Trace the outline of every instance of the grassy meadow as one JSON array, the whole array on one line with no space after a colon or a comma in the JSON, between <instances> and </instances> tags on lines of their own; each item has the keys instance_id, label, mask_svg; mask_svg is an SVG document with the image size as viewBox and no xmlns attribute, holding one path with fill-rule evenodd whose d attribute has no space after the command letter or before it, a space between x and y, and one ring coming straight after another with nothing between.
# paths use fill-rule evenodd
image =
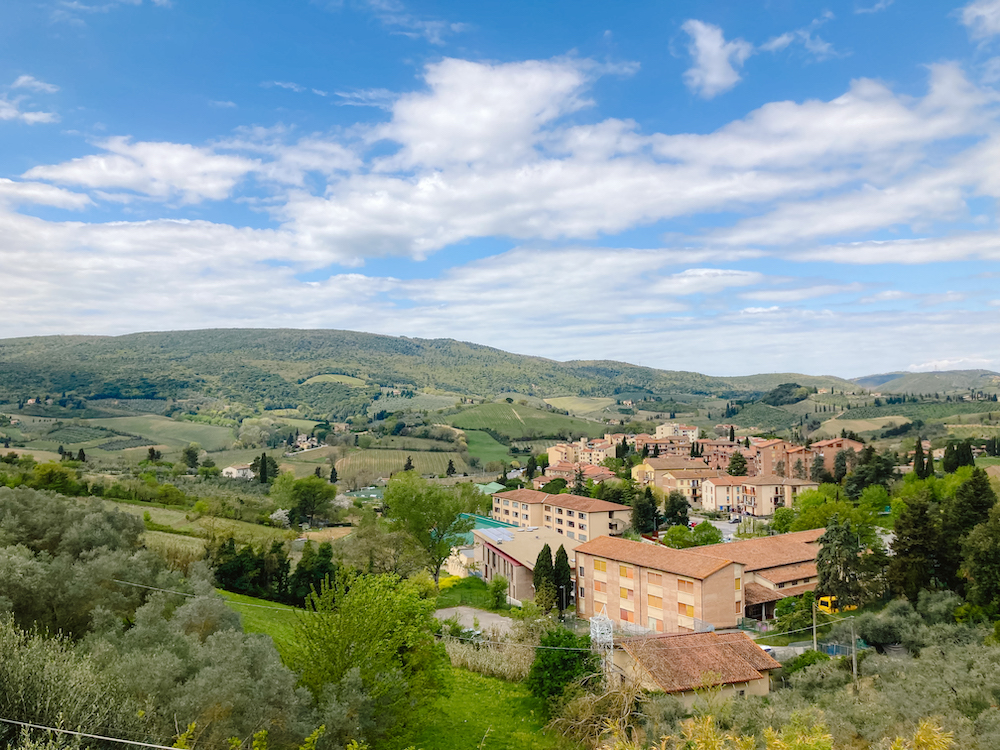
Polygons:
<instances>
[{"instance_id":1,"label":"grassy meadow","mask_svg":"<svg viewBox=\"0 0 1000 750\"><path fill-rule=\"evenodd\" d=\"M465 462L461 454L454 452L427 452L377 449L354 452L336 462L338 473L357 471L367 472L377 476L387 477L391 473L402 471L408 457L412 458L414 469L421 474L444 474L447 468L448 461L452 460L457 473L468 473L473 471Z\"/></svg>"},{"instance_id":2,"label":"grassy meadow","mask_svg":"<svg viewBox=\"0 0 1000 750\"><path fill-rule=\"evenodd\" d=\"M303 383L305 385L311 385L321 383L339 383L353 387L363 387L367 384L363 379L341 374L322 374L310 378Z\"/></svg>"},{"instance_id":3,"label":"grassy meadow","mask_svg":"<svg viewBox=\"0 0 1000 750\"><path fill-rule=\"evenodd\" d=\"M511 455L508 447L500 443L487 433L477 430L465 430L469 454L478 458L483 463L494 461L511 461Z\"/></svg>"},{"instance_id":4,"label":"grassy meadow","mask_svg":"<svg viewBox=\"0 0 1000 750\"><path fill-rule=\"evenodd\" d=\"M270 636L283 660L287 663L294 643L296 618L305 615L304 610L281 604L217 589L217 592L225 598L229 607L240 614L244 631L251 633L260 633Z\"/></svg>"},{"instance_id":5,"label":"grassy meadow","mask_svg":"<svg viewBox=\"0 0 1000 750\"><path fill-rule=\"evenodd\" d=\"M449 423L457 427L468 430L492 429L513 439L529 439L533 437L553 436L573 432L583 433L593 437L602 436L607 428L601 424L517 404L492 403L479 405L464 410L448 418Z\"/></svg>"},{"instance_id":6,"label":"grassy meadow","mask_svg":"<svg viewBox=\"0 0 1000 750\"><path fill-rule=\"evenodd\" d=\"M216 451L223 450L234 442L234 436L230 428L185 421L178 421L158 415L141 415L143 416L121 417L88 420L88 423L109 428L121 432L133 434L152 439L157 443L180 448L197 441L206 451Z\"/></svg>"},{"instance_id":7,"label":"grassy meadow","mask_svg":"<svg viewBox=\"0 0 1000 750\"><path fill-rule=\"evenodd\" d=\"M572 415L580 415L593 416L603 412L616 404L615 399L595 397L556 397L543 400L555 408L567 411Z\"/></svg>"}]
</instances>

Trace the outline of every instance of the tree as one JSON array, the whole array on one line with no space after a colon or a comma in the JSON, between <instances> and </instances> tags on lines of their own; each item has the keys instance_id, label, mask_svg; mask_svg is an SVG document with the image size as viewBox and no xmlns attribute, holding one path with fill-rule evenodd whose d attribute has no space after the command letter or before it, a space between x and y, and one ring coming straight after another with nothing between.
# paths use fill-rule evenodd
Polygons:
<instances>
[{"instance_id":1,"label":"tree","mask_svg":"<svg viewBox=\"0 0 1000 750\"><path fill-rule=\"evenodd\" d=\"M384 495L387 515L399 529L407 531L427 554L434 581L438 582L442 565L451 554L452 548L459 545L474 525L473 519L461 517L469 509L467 500L453 488L430 485L424 479L412 472L405 472L391 479Z\"/></svg>"},{"instance_id":2,"label":"tree","mask_svg":"<svg viewBox=\"0 0 1000 750\"><path fill-rule=\"evenodd\" d=\"M770 526L773 531L778 534L788 533L796 517L796 513L794 509L787 507L777 507L774 512Z\"/></svg>"},{"instance_id":3,"label":"tree","mask_svg":"<svg viewBox=\"0 0 1000 750\"><path fill-rule=\"evenodd\" d=\"M859 529L848 520L842 520L835 514L830 520L824 533L818 541L820 548L816 561L818 575L817 591L824 595L836 596L840 608L849 605L860 605L882 593L887 558L879 538L872 529Z\"/></svg>"},{"instance_id":4,"label":"tree","mask_svg":"<svg viewBox=\"0 0 1000 750\"><path fill-rule=\"evenodd\" d=\"M632 504L631 521L632 528L639 534L648 533L656 529L658 512L657 503L651 488L647 487L644 492L635 494Z\"/></svg>"},{"instance_id":5,"label":"tree","mask_svg":"<svg viewBox=\"0 0 1000 750\"><path fill-rule=\"evenodd\" d=\"M338 480L338 476L337 471L335 466L331 466L331 468L328 481L332 484L335 484Z\"/></svg>"},{"instance_id":6,"label":"tree","mask_svg":"<svg viewBox=\"0 0 1000 750\"><path fill-rule=\"evenodd\" d=\"M690 506L683 493L673 489L664 501L664 523L671 526L680 525L687 527L689 522L689 514Z\"/></svg>"},{"instance_id":7,"label":"tree","mask_svg":"<svg viewBox=\"0 0 1000 750\"><path fill-rule=\"evenodd\" d=\"M251 469L260 484L267 484L273 482L277 477L279 473L279 469L276 460L263 452L260 456L255 458L251 464Z\"/></svg>"},{"instance_id":8,"label":"tree","mask_svg":"<svg viewBox=\"0 0 1000 750\"><path fill-rule=\"evenodd\" d=\"M490 609L501 609L507 602L507 598L509 586L509 582L507 578L501 575L497 575L490 580L487 586L488 592L490 599Z\"/></svg>"},{"instance_id":9,"label":"tree","mask_svg":"<svg viewBox=\"0 0 1000 750\"><path fill-rule=\"evenodd\" d=\"M316 515L325 513L336 496L337 488L319 476L313 475L295 481L291 491L293 505L293 516L297 519L306 518L311 525Z\"/></svg>"},{"instance_id":10,"label":"tree","mask_svg":"<svg viewBox=\"0 0 1000 750\"><path fill-rule=\"evenodd\" d=\"M834 465L834 472L833 474L835 483L840 483L848 473L849 469L849 465L855 455L854 451L848 448L838 451L835 456Z\"/></svg>"},{"instance_id":11,"label":"tree","mask_svg":"<svg viewBox=\"0 0 1000 750\"><path fill-rule=\"evenodd\" d=\"M695 526L691 533L694 546L700 546L723 543L724 538L722 532L715 526L707 521L703 521Z\"/></svg>"},{"instance_id":12,"label":"tree","mask_svg":"<svg viewBox=\"0 0 1000 750\"><path fill-rule=\"evenodd\" d=\"M557 598L557 606L561 614L568 607L573 591L572 571L570 567L567 552L562 544L555 553L553 569L553 583Z\"/></svg>"},{"instance_id":13,"label":"tree","mask_svg":"<svg viewBox=\"0 0 1000 750\"><path fill-rule=\"evenodd\" d=\"M661 543L666 546L676 549L685 549L694 546L694 541L692 537L692 533L688 526L675 525L668 528L661 538Z\"/></svg>"},{"instance_id":14,"label":"tree","mask_svg":"<svg viewBox=\"0 0 1000 750\"><path fill-rule=\"evenodd\" d=\"M555 596L555 575L551 549L548 544L544 544L536 558L535 565L533 571L533 586L535 590L535 599L537 603L541 594L545 593L549 598Z\"/></svg>"},{"instance_id":15,"label":"tree","mask_svg":"<svg viewBox=\"0 0 1000 750\"><path fill-rule=\"evenodd\" d=\"M953 442L949 442L945 449L944 455L942 460L941 467L944 472L949 474L955 472L959 468L958 457L955 445Z\"/></svg>"},{"instance_id":16,"label":"tree","mask_svg":"<svg viewBox=\"0 0 1000 750\"><path fill-rule=\"evenodd\" d=\"M727 471L729 475L736 476L746 476L748 471L746 458L741 451L735 451L731 456Z\"/></svg>"},{"instance_id":17,"label":"tree","mask_svg":"<svg viewBox=\"0 0 1000 750\"><path fill-rule=\"evenodd\" d=\"M191 443L182 450L181 457L183 463L192 469L197 469L199 462L200 446L196 443Z\"/></svg>"},{"instance_id":18,"label":"tree","mask_svg":"<svg viewBox=\"0 0 1000 750\"><path fill-rule=\"evenodd\" d=\"M590 650L590 638L586 635L578 637L570 631L563 628L558 628L543 635L527 680L527 687L534 696L546 700L561 695L567 686L576 681L597 673L599 668L598 657Z\"/></svg>"},{"instance_id":19,"label":"tree","mask_svg":"<svg viewBox=\"0 0 1000 750\"><path fill-rule=\"evenodd\" d=\"M889 563L887 574L888 585L893 594L904 596L912 602L916 602L920 591L930 588L934 579L939 529L931 512L929 502L925 492L909 499L895 523L895 536L892 543L893 556Z\"/></svg>"},{"instance_id":20,"label":"tree","mask_svg":"<svg viewBox=\"0 0 1000 750\"><path fill-rule=\"evenodd\" d=\"M574 475L574 481L572 490L572 494L580 496L587 496L587 493L584 475L582 468L578 466Z\"/></svg>"},{"instance_id":21,"label":"tree","mask_svg":"<svg viewBox=\"0 0 1000 750\"><path fill-rule=\"evenodd\" d=\"M824 457L818 453L814 458L810 470L810 480L819 484L828 483L833 483L834 479L832 475L826 470Z\"/></svg>"},{"instance_id":22,"label":"tree","mask_svg":"<svg viewBox=\"0 0 1000 750\"><path fill-rule=\"evenodd\" d=\"M414 469L414 465L412 461L412 457L408 455L405 463L404 464L403 471L406 472L412 471Z\"/></svg>"},{"instance_id":23,"label":"tree","mask_svg":"<svg viewBox=\"0 0 1000 750\"><path fill-rule=\"evenodd\" d=\"M734 426L730 425L729 436L729 441L731 442L735 442L735 431Z\"/></svg>"},{"instance_id":24,"label":"tree","mask_svg":"<svg viewBox=\"0 0 1000 750\"><path fill-rule=\"evenodd\" d=\"M806 477L806 471L805 466L802 460L798 459L795 464L793 468L793 477L797 479L804 480Z\"/></svg>"},{"instance_id":25,"label":"tree","mask_svg":"<svg viewBox=\"0 0 1000 750\"><path fill-rule=\"evenodd\" d=\"M456 471L453 460L449 459L445 474L449 477L452 476L456 473Z\"/></svg>"},{"instance_id":26,"label":"tree","mask_svg":"<svg viewBox=\"0 0 1000 750\"><path fill-rule=\"evenodd\" d=\"M526 462L525 469L525 476L529 481L533 479L538 467L537 461L533 455L530 455Z\"/></svg>"},{"instance_id":27,"label":"tree","mask_svg":"<svg viewBox=\"0 0 1000 750\"><path fill-rule=\"evenodd\" d=\"M991 511L987 521L978 525L970 532L963 545L964 567L969 577L968 598L971 602L985 609L996 612L1000 607L1000 506L995 506Z\"/></svg>"},{"instance_id":28,"label":"tree","mask_svg":"<svg viewBox=\"0 0 1000 750\"><path fill-rule=\"evenodd\" d=\"M982 468L975 468L968 479L960 484L953 497L942 503L941 514L941 533L938 545L939 576L946 587L961 594L964 589L964 582L960 573L963 556L963 547L966 538L975 527L989 517L990 512L997 502L997 498L990 484L988 476Z\"/></svg>"},{"instance_id":29,"label":"tree","mask_svg":"<svg viewBox=\"0 0 1000 750\"><path fill-rule=\"evenodd\" d=\"M383 737L418 722L443 688L447 669L447 658L442 647L435 640L434 600L422 598L416 585L392 575L364 575L342 572L320 592L310 596L306 607L312 614L297 619L291 662L319 708L330 710L330 703L344 697L345 688L354 680L363 691L371 728Z\"/></svg>"},{"instance_id":30,"label":"tree","mask_svg":"<svg viewBox=\"0 0 1000 750\"><path fill-rule=\"evenodd\" d=\"M922 438L918 435L915 442L913 465L913 473L919 478L924 480L927 476L925 459L922 444Z\"/></svg>"},{"instance_id":31,"label":"tree","mask_svg":"<svg viewBox=\"0 0 1000 750\"><path fill-rule=\"evenodd\" d=\"M86 456L85 452L83 448L80 448L77 455L77 459L76 460L80 462L85 462L86 460Z\"/></svg>"}]
</instances>

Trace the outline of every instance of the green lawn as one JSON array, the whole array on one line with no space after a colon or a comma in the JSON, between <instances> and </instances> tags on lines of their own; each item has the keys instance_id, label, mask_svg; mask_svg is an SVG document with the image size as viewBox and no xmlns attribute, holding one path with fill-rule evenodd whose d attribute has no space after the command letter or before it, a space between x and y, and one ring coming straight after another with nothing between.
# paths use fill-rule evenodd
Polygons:
<instances>
[{"instance_id":1,"label":"green lawn","mask_svg":"<svg viewBox=\"0 0 1000 750\"><path fill-rule=\"evenodd\" d=\"M488 433L477 430L465 430L470 455L477 457L483 463L494 461L511 461L511 455L508 448L497 441Z\"/></svg>"},{"instance_id":2,"label":"green lawn","mask_svg":"<svg viewBox=\"0 0 1000 750\"><path fill-rule=\"evenodd\" d=\"M403 739L401 746L411 745L420 750L542 750L567 746L559 735L543 732L544 721L541 703L532 697L524 685L484 676L453 667L450 694L441 697L428 713L428 722Z\"/></svg>"},{"instance_id":3,"label":"green lawn","mask_svg":"<svg viewBox=\"0 0 1000 750\"><path fill-rule=\"evenodd\" d=\"M216 591L225 598L232 609L240 614L245 632L270 635L283 659L287 663L290 651L294 643L296 618L304 611L292 607L269 601L233 593L219 589Z\"/></svg>"},{"instance_id":4,"label":"green lawn","mask_svg":"<svg viewBox=\"0 0 1000 750\"><path fill-rule=\"evenodd\" d=\"M440 590L436 605L438 609L467 605L482 608L488 608L489 601L487 586L480 578L473 576L465 578L460 578L452 576L442 578L439 585Z\"/></svg>"},{"instance_id":5,"label":"green lawn","mask_svg":"<svg viewBox=\"0 0 1000 750\"><path fill-rule=\"evenodd\" d=\"M582 433L593 437L602 436L606 430L605 426L599 423L588 421L518 404L490 403L465 409L447 419L451 425L464 429L473 430L492 429L501 434L516 439L550 437L567 433Z\"/></svg>"}]
</instances>

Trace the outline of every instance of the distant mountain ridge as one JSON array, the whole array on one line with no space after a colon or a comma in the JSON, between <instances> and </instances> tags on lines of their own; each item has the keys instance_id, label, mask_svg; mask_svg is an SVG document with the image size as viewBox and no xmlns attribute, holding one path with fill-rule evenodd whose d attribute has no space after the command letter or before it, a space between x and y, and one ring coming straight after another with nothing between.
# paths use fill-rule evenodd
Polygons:
<instances>
[{"instance_id":1,"label":"distant mountain ridge","mask_svg":"<svg viewBox=\"0 0 1000 750\"><path fill-rule=\"evenodd\" d=\"M85 398L170 398L193 392L238 399L293 404L307 394L302 390L325 388L327 393L349 393L352 387L337 383L303 384L307 379L325 373L349 375L373 384L408 384L417 388L488 397L508 391L548 397L565 395L635 397L681 393L713 395L725 398L751 398L789 381L816 387L852 388L851 382L835 377L786 373L717 378L690 371L663 370L607 360L560 362L540 357L509 353L492 347L446 339L418 339L336 330L262 329L209 329L205 330L140 333L117 336L49 336L0 340L0 398L8 400L44 393L73 393Z\"/></svg>"},{"instance_id":2,"label":"distant mountain ridge","mask_svg":"<svg viewBox=\"0 0 1000 750\"><path fill-rule=\"evenodd\" d=\"M987 370L963 370L920 372L892 372L855 378L851 381L867 389L879 390L889 393L942 393L960 390L991 390L1000 386L1000 373Z\"/></svg>"}]
</instances>

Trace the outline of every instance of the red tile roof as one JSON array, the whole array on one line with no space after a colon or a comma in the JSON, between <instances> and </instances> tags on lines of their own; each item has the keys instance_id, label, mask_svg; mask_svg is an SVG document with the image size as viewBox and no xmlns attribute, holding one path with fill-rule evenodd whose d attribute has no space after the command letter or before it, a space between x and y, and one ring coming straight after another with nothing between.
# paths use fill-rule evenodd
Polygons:
<instances>
[{"instance_id":1,"label":"red tile roof","mask_svg":"<svg viewBox=\"0 0 1000 750\"><path fill-rule=\"evenodd\" d=\"M692 548L684 551L694 554L708 556L718 559L733 560L746 566L747 573L800 563L814 562L820 548L814 542L824 533L825 529L815 529L806 531L766 537L755 538Z\"/></svg>"},{"instance_id":2,"label":"red tile roof","mask_svg":"<svg viewBox=\"0 0 1000 750\"><path fill-rule=\"evenodd\" d=\"M548 495L544 503L559 507L589 513L600 512L631 511L629 506L572 494L559 494L557 495Z\"/></svg>"},{"instance_id":3,"label":"red tile roof","mask_svg":"<svg viewBox=\"0 0 1000 750\"><path fill-rule=\"evenodd\" d=\"M601 536L577 547L577 553L628 563L644 567L702 580L730 565L730 560L694 554L689 550L677 550L657 544L649 544L605 536Z\"/></svg>"},{"instance_id":4,"label":"red tile roof","mask_svg":"<svg viewBox=\"0 0 1000 750\"><path fill-rule=\"evenodd\" d=\"M678 693L711 686L747 682L767 678L763 671L780 668L780 664L768 655L744 633L721 633L707 633L673 634L644 638L626 639L621 642L622 647L665 693Z\"/></svg>"},{"instance_id":5,"label":"red tile roof","mask_svg":"<svg viewBox=\"0 0 1000 750\"><path fill-rule=\"evenodd\" d=\"M775 584L786 583L793 581L800 581L807 578L813 578L817 576L817 568L815 562L806 562L773 568L763 571L758 572L759 576Z\"/></svg>"},{"instance_id":6,"label":"red tile roof","mask_svg":"<svg viewBox=\"0 0 1000 750\"><path fill-rule=\"evenodd\" d=\"M494 498L508 499L514 501L530 504L535 504L544 502L550 496L546 493L539 491L527 489L517 489L493 494Z\"/></svg>"}]
</instances>

